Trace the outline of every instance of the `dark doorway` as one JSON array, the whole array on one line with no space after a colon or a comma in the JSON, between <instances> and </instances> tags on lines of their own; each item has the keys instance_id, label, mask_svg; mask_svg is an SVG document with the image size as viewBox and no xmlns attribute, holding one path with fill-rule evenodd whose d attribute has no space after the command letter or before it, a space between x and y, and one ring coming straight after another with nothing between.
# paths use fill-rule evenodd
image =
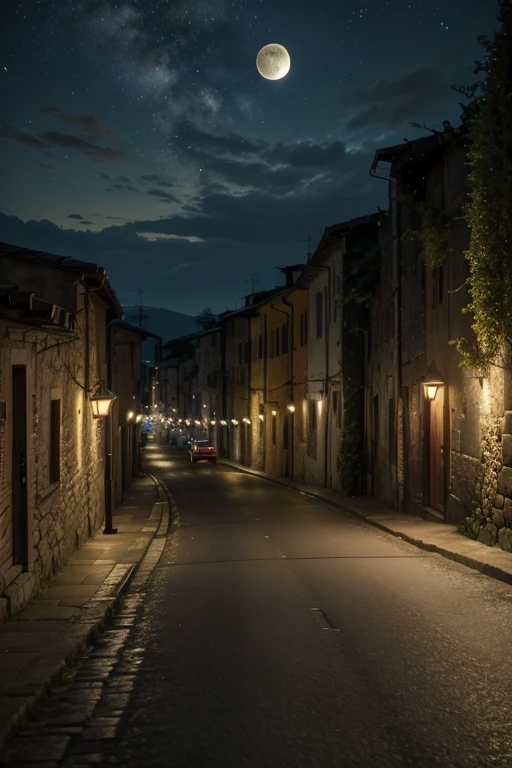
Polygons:
<instances>
[{"instance_id":1,"label":"dark doorway","mask_svg":"<svg viewBox=\"0 0 512 768\"><path fill-rule=\"evenodd\" d=\"M28 566L28 513L27 490L27 436L26 383L26 366L16 365L12 367L12 403L13 421L12 444L12 520L13 542L13 564L20 565L26 570Z\"/></svg>"}]
</instances>

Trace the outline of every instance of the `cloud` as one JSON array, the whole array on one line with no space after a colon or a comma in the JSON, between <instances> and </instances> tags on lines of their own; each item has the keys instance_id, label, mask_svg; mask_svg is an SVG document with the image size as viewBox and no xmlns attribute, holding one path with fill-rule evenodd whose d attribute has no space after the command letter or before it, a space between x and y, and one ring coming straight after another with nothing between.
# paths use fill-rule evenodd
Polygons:
<instances>
[{"instance_id":1,"label":"cloud","mask_svg":"<svg viewBox=\"0 0 512 768\"><path fill-rule=\"evenodd\" d=\"M47 153L51 148L47 142L35 136L3 125L0 129L0 137L10 139L30 148L35 149Z\"/></svg>"},{"instance_id":2,"label":"cloud","mask_svg":"<svg viewBox=\"0 0 512 768\"><path fill-rule=\"evenodd\" d=\"M179 142L184 148L190 146L196 148L210 150L221 156L226 155L238 156L247 155L254 155L269 147L268 143L262 140L253 141L235 133L223 134L214 134L198 128L189 122L184 122L178 130L178 138Z\"/></svg>"},{"instance_id":3,"label":"cloud","mask_svg":"<svg viewBox=\"0 0 512 768\"><path fill-rule=\"evenodd\" d=\"M78 115L67 112L52 106L43 108L44 113L49 114L58 119L72 124L76 126L86 135L112 141L119 143L121 140L110 130L105 126L97 116L93 115Z\"/></svg>"},{"instance_id":4,"label":"cloud","mask_svg":"<svg viewBox=\"0 0 512 768\"><path fill-rule=\"evenodd\" d=\"M140 176L140 180L144 183L152 183L167 188L173 187L173 184L165 179L165 178L157 174L150 174L146 175Z\"/></svg>"},{"instance_id":5,"label":"cloud","mask_svg":"<svg viewBox=\"0 0 512 768\"><path fill-rule=\"evenodd\" d=\"M100 147L84 139L55 131L48 131L40 134L40 139L49 145L77 151L92 158L94 161L112 164L127 160L127 156L125 152L121 150L108 147Z\"/></svg>"},{"instance_id":6,"label":"cloud","mask_svg":"<svg viewBox=\"0 0 512 768\"><path fill-rule=\"evenodd\" d=\"M110 180L110 176L108 174L101 172L99 172L99 176L107 180Z\"/></svg>"},{"instance_id":7,"label":"cloud","mask_svg":"<svg viewBox=\"0 0 512 768\"><path fill-rule=\"evenodd\" d=\"M131 180L128 177L124 176L118 176L116 179L117 182L121 182L126 184L130 183Z\"/></svg>"},{"instance_id":8,"label":"cloud","mask_svg":"<svg viewBox=\"0 0 512 768\"><path fill-rule=\"evenodd\" d=\"M71 214L70 214L65 218L72 219L76 219L78 220L83 219L83 216L79 214L75 213Z\"/></svg>"},{"instance_id":9,"label":"cloud","mask_svg":"<svg viewBox=\"0 0 512 768\"><path fill-rule=\"evenodd\" d=\"M106 163L117 163L127 159L125 151L108 147L101 147L84 139L55 131L48 131L35 136L3 125L0 129L0 137L10 139L30 148L47 153L54 147L78 151L90 157L96 161Z\"/></svg>"},{"instance_id":10,"label":"cloud","mask_svg":"<svg viewBox=\"0 0 512 768\"><path fill-rule=\"evenodd\" d=\"M149 196L153 196L158 198L164 202L174 202L179 203L179 200L173 194L160 189L151 189L145 193Z\"/></svg>"},{"instance_id":11,"label":"cloud","mask_svg":"<svg viewBox=\"0 0 512 768\"><path fill-rule=\"evenodd\" d=\"M176 274L183 271L205 265L206 263L203 259L202 261L186 262L179 263L168 268L161 272L160 274L165 275Z\"/></svg>"},{"instance_id":12,"label":"cloud","mask_svg":"<svg viewBox=\"0 0 512 768\"><path fill-rule=\"evenodd\" d=\"M113 188L124 190L135 191L133 192L138 192L140 191L133 186L133 185L122 183L115 183L114 185L113 183Z\"/></svg>"},{"instance_id":13,"label":"cloud","mask_svg":"<svg viewBox=\"0 0 512 768\"><path fill-rule=\"evenodd\" d=\"M296 169L319 169L331 166L340 162L344 159L346 148L345 144L340 140L333 140L317 143L310 140L288 145L280 143L263 151L262 155L267 161L287 165Z\"/></svg>"},{"instance_id":14,"label":"cloud","mask_svg":"<svg viewBox=\"0 0 512 768\"><path fill-rule=\"evenodd\" d=\"M85 219L79 222L82 225L93 225L94 223L92 221L86 220Z\"/></svg>"},{"instance_id":15,"label":"cloud","mask_svg":"<svg viewBox=\"0 0 512 768\"><path fill-rule=\"evenodd\" d=\"M451 116L457 99L454 93L449 87L450 83L457 79L461 68L457 60L447 60L446 54L441 54L437 62L430 66L420 66L394 73L375 81L365 88L355 89L347 100L348 117L344 123L344 130L349 138L356 139L359 144L363 141L374 141L377 136L379 141L388 136L404 130L411 121L437 120L444 111Z\"/></svg>"},{"instance_id":16,"label":"cloud","mask_svg":"<svg viewBox=\"0 0 512 768\"><path fill-rule=\"evenodd\" d=\"M154 232L136 232L137 236L147 241L153 242L161 240L182 240L186 241L190 243L200 243L205 241L197 236L182 235L170 234Z\"/></svg>"},{"instance_id":17,"label":"cloud","mask_svg":"<svg viewBox=\"0 0 512 768\"><path fill-rule=\"evenodd\" d=\"M337 138L320 141L309 139L295 142L274 144L261 140L252 140L235 133L221 134L203 130L187 123L182 125L177 134L181 151L195 161L208 174L204 184L210 187L212 192L221 191L226 187L216 190L213 185L222 184L244 190L254 189L281 194L287 194L299 188L318 183L324 175L326 181L330 181L333 174L341 172L349 173L352 162L344 142Z\"/></svg>"},{"instance_id":18,"label":"cloud","mask_svg":"<svg viewBox=\"0 0 512 768\"><path fill-rule=\"evenodd\" d=\"M343 162L349 164L355 175L347 182L340 173L328 184L313 185L305 191L299 186L283 196L253 188L242 194L222 190L209 194L185 211L180 210L161 218L125 222L110 217L111 225L98 232L96 228L63 229L47 221L24 223L17 218L0 215L0 240L85 260L93 259L106 267L116 293L128 292L136 284L143 290L147 301L155 306L164 306L189 313L199 311L215 297L215 312L247 292L244 282L249 265L257 263L262 286L274 286L276 278L273 268L288 263L299 263L305 256L304 238L311 232L314 245L318 242L325 226L370 213L379 206L386 207L387 186L368 178L372 155L361 152L353 155L348 153ZM189 264L198 260L204 261L200 268L200 280L195 281L193 296L189 291L190 270L185 267L174 273L172 281L155 280L154 276L181 264Z\"/></svg>"}]
</instances>

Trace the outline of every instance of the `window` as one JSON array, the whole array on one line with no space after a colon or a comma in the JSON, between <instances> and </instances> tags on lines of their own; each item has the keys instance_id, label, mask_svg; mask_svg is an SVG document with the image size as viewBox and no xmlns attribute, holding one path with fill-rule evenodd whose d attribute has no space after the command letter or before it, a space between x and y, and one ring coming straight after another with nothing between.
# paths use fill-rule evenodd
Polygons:
<instances>
[{"instance_id":1,"label":"window","mask_svg":"<svg viewBox=\"0 0 512 768\"><path fill-rule=\"evenodd\" d=\"M396 462L396 430L395 403L394 399L389 399L388 414L388 437L389 457L390 463L395 464Z\"/></svg>"},{"instance_id":2,"label":"window","mask_svg":"<svg viewBox=\"0 0 512 768\"><path fill-rule=\"evenodd\" d=\"M322 299L322 293L318 292L316 295L316 338L318 339L322 338L323 331L322 322L322 308L323 304Z\"/></svg>"},{"instance_id":3,"label":"window","mask_svg":"<svg viewBox=\"0 0 512 768\"><path fill-rule=\"evenodd\" d=\"M273 358L275 353L274 340L274 335L273 331L270 331L270 357Z\"/></svg>"},{"instance_id":4,"label":"window","mask_svg":"<svg viewBox=\"0 0 512 768\"><path fill-rule=\"evenodd\" d=\"M278 327L275 331L275 352L276 356L279 356L280 352L280 338L279 329Z\"/></svg>"},{"instance_id":5,"label":"window","mask_svg":"<svg viewBox=\"0 0 512 768\"><path fill-rule=\"evenodd\" d=\"M238 352L239 364L242 364L243 362L243 345L244 344L240 343L238 345Z\"/></svg>"},{"instance_id":6,"label":"window","mask_svg":"<svg viewBox=\"0 0 512 768\"><path fill-rule=\"evenodd\" d=\"M288 416L286 416L283 423L283 448L284 450L288 449L289 427L288 421Z\"/></svg>"},{"instance_id":7,"label":"window","mask_svg":"<svg viewBox=\"0 0 512 768\"><path fill-rule=\"evenodd\" d=\"M338 317L338 309L339 311L338 302L341 297L340 294L340 277L335 275L334 280L335 289L334 290L335 295L334 298L334 322L336 322Z\"/></svg>"},{"instance_id":8,"label":"window","mask_svg":"<svg viewBox=\"0 0 512 768\"><path fill-rule=\"evenodd\" d=\"M305 312L301 313L300 320L300 345L303 346L307 344L308 336L308 314L306 310Z\"/></svg>"},{"instance_id":9,"label":"window","mask_svg":"<svg viewBox=\"0 0 512 768\"><path fill-rule=\"evenodd\" d=\"M246 364L250 362L250 343L246 342L244 346L244 361Z\"/></svg>"},{"instance_id":10,"label":"window","mask_svg":"<svg viewBox=\"0 0 512 768\"><path fill-rule=\"evenodd\" d=\"M341 399L340 392L333 390L332 395L332 406L333 412L335 416L335 423L337 428L341 428Z\"/></svg>"},{"instance_id":11,"label":"window","mask_svg":"<svg viewBox=\"0 0 512 768\"><path fill-rule=\"evenodd\" d=\"M54 483L59 482L60 478L60 414L61 400L51 400L50 405L50 445L49 468L49 482Z\"/></svg>"},{"instance_id":12,"label":"window","mask_svg":"<svg viewBox=\"0 0 512 768\"><path fill-rule=\"evenodd\" d=\"M276 445L276 424L277 420L276 416L272 416L272 445Z\"/></svg>"},{"instance_id":13,"label":"window","mask_svg":"<svg viewBox=\"0 0 512 768\"><path fill-rule=\"evenodd\" d=\"M308 421L307 450L308 455L316 460L317 454L317 405L315 400L309 400Z\"/></svg>"},{"instance_id":14,"label":"window","mask_svg":"<svg viewBox=\"0 0 512 768\"><path fill-rule=\"evenodd\" d=\"M258 358L259 360L263 359L263 337L260 333L258 340Z\"/></svg>"},{"instance_id":15,"label":"window","mask_svg":"<svg viewBox=\"0 0 512 768\"><path fill-rule=\"evenodd\" d=\"M442 265L437 267L432 270L432 309L439 305L443 303L443 284L444 280L443 267Z\"/></svg>"},{"instance_id":16,"label":"window","mask_svg":"<svg viewBox=\"0 0 512 768\"><path fill-rule=\"evenodd\" d=\"M282 349L282 353L285 354L288 352L288 323L284 323L282 327L282 343L281 347Z\"/></svg>"}]
</instances>

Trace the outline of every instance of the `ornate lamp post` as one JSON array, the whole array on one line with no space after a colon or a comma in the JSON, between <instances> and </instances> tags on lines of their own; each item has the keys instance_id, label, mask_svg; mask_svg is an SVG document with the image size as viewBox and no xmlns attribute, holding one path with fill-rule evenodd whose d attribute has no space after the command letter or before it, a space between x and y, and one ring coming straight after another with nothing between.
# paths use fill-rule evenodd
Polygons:
<instances>
[{"instance_id":1,"label":"ornate lamp post","mask_svg":"<svg viewBox=\"0 0 512 768\"><path fill-rule=\"evenodd\" d=\"M105 419L105 471L104 475L105 495L105 523L104 534L113 534L117 533L117 528L113 528L112 523L112 499L111 495L112 473L112 427L110 415L111 408L116 396L105 386L104 382L100 382L99 386L95 392L90 398L94 418L99 419Z\"/></svg>"}]
</instances>

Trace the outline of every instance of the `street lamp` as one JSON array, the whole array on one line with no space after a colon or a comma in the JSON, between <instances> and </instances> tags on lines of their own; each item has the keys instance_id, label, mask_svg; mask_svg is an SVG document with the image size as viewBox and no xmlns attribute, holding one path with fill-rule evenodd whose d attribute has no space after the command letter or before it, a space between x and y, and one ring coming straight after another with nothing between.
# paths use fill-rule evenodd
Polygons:
<instances>
[{"instance_id":1,"label":"street lamp","mask_svg":"<svg viewBox=\"0 0 512 768\"><path fill-rule=\"evenodd\" d=\"M104 534L112 534L117 533L117 528L113 528L112 521L112 496L111 492L112 474L112 455L111 451L112 439L112 428L110 416L111 407L116 397L104 384L104 382L100 382L96 391L90 398L94 418L99 419L105 419L107 422L105 432L105 471L104 476L105 498L105 523Z\"/></svg>"},{"instance_id":2,"label":"street lamp","mask_svg":"<svg viewBox=\"0 0 512 768\"><path fill-rule=\"evenodd\" d=\"M434 400L436 396L438 387L444 385L444 380L437 368L434 362L432 362L423 380L425 398L430 401Z\"/></svg>"},{"instance_id":3,"label":"street lamp","mask_svg":"<svg viewBox=\"0 0 512 768\"><path fill-rule=\"evenodd\" d=\"M90 397L91 404L94 418L105 418L109 416L112 404L116 397L101 381L95 394Z\"/></svg>"}]
</instances>

